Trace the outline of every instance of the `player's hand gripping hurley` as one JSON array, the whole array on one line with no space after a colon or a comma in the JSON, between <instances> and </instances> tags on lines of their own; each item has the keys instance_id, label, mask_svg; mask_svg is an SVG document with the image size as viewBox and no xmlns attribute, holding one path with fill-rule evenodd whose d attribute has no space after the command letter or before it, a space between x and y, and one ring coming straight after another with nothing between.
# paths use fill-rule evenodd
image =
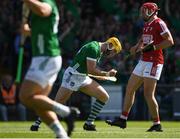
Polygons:
<instances>
[{"instance_id":1,"label":"player's hand gripping hurley","mask_svg":"<svg viewBox=\"0 0 180 139\"><path fill-rule=\"evenodd\" d=\"M136 50L134 55L133 53L132 55L129 51L128 53L125 57L125 61L126 60L131 56L135 55L136 54L138 54L142 52L147 52L151 51L156 50L155 46L153 45L153 41L151 41L151 42L144 46L143 48L139 49Z\"/></svg>"}]
</instances>

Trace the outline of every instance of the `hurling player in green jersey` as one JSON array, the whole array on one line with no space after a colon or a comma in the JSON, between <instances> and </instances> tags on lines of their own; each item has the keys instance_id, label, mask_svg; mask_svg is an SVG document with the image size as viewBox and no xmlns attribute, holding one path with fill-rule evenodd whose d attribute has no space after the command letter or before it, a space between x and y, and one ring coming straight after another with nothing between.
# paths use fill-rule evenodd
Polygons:
<instances>
[{"instance_id":1,"label":"hurling player in green jersey","mask_svg":"<svg viewBox=\"0 0 180 139\"><path fill-rule=\"evenodd\" d=\"M83 127L85 131L86 130L91 131L96 131L95 124L94 126L94 121L101 110L108 100L109 96L105 89L98 83L87 75L90 74L100 76L115 76L117 71L114 69L109 70L111 71L104 71L100 70L97 66L97 62L98 62L102 55L108 58L112 57L119 53L121 50L121 44L117 38L115 37L111 37L105 42L101 42L93 41L88 43L81 48L77 53L74 58L72 63L65 71L63 77L61 86L59 89L55 99L58 102L64 104L69 98L73 92L73 91L77 91L79 90L84 93L88 95L96 98L95 102L92 106L90 114Z\"/></svg>"},{"instance_id":2,"label":"hurling player in green jersey","mask_svg":"<svg viewBox=\"0 0 180 139\"><path fill-rule=\"evenodd\" d=\"M20 99L23 104L27 107L33 109L36 113L55 133L57 138L69 138L66 132L60 123L57 117L56 113L62 117L66 117L72 114L75 110L54 101L47 97L51 90L52 86L55 81L62 64L62 59L61 59L57 33L58 33L58 29L59 17L58 9L55 0L23 0L23 5L24 3L28 9L32 12L31 21L31 28L27 23L23 25L23 30L24 34L28 34L31 35L32 49L32 55L33 55L31 64L28 70L20 90Z\"/></svg>"}]
</instances>

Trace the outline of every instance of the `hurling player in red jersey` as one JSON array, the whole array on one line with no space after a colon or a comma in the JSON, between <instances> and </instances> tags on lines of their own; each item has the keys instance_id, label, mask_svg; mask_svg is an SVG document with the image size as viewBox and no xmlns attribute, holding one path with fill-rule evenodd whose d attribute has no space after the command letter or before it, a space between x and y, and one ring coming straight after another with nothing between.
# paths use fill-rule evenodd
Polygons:
<instances>
[{"instance_id":1,"label":"hurling player in red jersey","mask_svg":"<svg viewBox=\"0 0 180 139\"><path fill-rule=\"evenodd\" d=\"M155 98L155 91L157 83L157 80L159 80L162 70L164 61L162 49L168 48L174 44L171 34L164 21L157 16L158 12L158 7L155 3L149 2L142 4L140 11L141 15L145 23L143 28L143 32L142 37L141 37L136 45L130 49L130 54L134 54L138 51L142 51L142 56L131 75L127 85L124 103L123 108L123 110L119 118L114 120L107 120L106 122L111 125L120 127L121 128L126 128L127 125L126 122L128 118L128 115L134 102L135 94L136 91L142 84L144 88L144 96L146 101L148 105L149 110L153 120L153 124L147 131L151 132L152 131L162 131L162 128L160 123L159 112L158 104ZM146 44L150 44L149 47L144 47L148 45Z\"/></svg>"}]
</instances>

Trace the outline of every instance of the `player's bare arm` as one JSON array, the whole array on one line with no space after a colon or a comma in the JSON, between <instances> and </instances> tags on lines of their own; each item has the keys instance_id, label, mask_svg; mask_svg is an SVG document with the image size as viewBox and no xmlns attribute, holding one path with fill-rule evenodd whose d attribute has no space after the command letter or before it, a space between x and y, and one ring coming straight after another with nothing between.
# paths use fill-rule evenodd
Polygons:
<instances>
[{"instance_id":1,"label":"player's bare arm","mask_svg":"<svg viewBox=\"0 0 180 139\"><path fill-rule=\"evenodd\" d=\"M40 2L39 0L23 0L28 6L32 11L33 12L38 15L43 17L47 17L51 14L52 10L52 8L49 4L44 2Z\"/></svg>"},{"instance_id":2,"label":"player's bare arm","mask_svg":"<svg viewBox=\"0 0 180 139\"><path fill-rule=\"evenodd\" d=\"M135 54L138 47L137 46L136 44L135 46L131 47L130 50L130 54L133 55Z\"/></svg>"},{"instance_id":3,"label":"player's bare arm","mask_svg":"<svg viewBox=\"0 0 180 139\"><path fill-rule=\"evenodd\" d=\"M143 47L143 42L142 37L141 37L135 46L131 47L130 52L131 55L134 55L136 52L136 50L137 52L139 48Z\"/></svg>"},{"instance_id":4,"label":"player's bare arm","mask_svg":"<svg viewBox=\"0 0 180 139\"><path fill-rule=\"evenodd\" d=\"M155 45L156 50L163 49L167 48L173 45L174 45L174 41L170 32L167 32L163 34L162 37L164 38L164 42L163 40L160 44Z\"/></svg>"},{"instance_id":5,"label":"player's bare arm","mask_svg":"<svg viewBox=\"0 0 180 139\"><path fill-rule=\"evenodd\" d=\"M117 72L116 70L112 69L111 70L107 72L108 71L103 71L99 69L98 69L96 65L97 65L95 60L88 60L87 58L87 68L88 74L96 75L101 76L115 76Z\"/></svg>"}]
</instances>

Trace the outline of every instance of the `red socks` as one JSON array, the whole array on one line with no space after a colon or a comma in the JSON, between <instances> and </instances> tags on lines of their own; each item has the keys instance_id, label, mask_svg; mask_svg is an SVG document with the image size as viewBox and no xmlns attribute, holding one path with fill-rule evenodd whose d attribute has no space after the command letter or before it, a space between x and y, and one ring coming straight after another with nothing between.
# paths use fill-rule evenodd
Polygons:
<instances>
[{"instance_id":1,"label":"red socks","mask_svg":"<svg viewBox=\"0 0 180 139\"><path fill-rule=\"evenodd\" d=\"M121 118L125 120L129 119L128 118L129 113L124 111L123 111L120 117Z\"/></svg>"},{"instance_id":2,"label":"red socks","mask_svg":"<svg viewBox=\"0 0 180 139\"><path fill-rule=\"evenodd\" d=\"M160 124L160 119L161 118L157 117L153 119L153 124L155 125Z\"/></svg>"}]
</instances>

